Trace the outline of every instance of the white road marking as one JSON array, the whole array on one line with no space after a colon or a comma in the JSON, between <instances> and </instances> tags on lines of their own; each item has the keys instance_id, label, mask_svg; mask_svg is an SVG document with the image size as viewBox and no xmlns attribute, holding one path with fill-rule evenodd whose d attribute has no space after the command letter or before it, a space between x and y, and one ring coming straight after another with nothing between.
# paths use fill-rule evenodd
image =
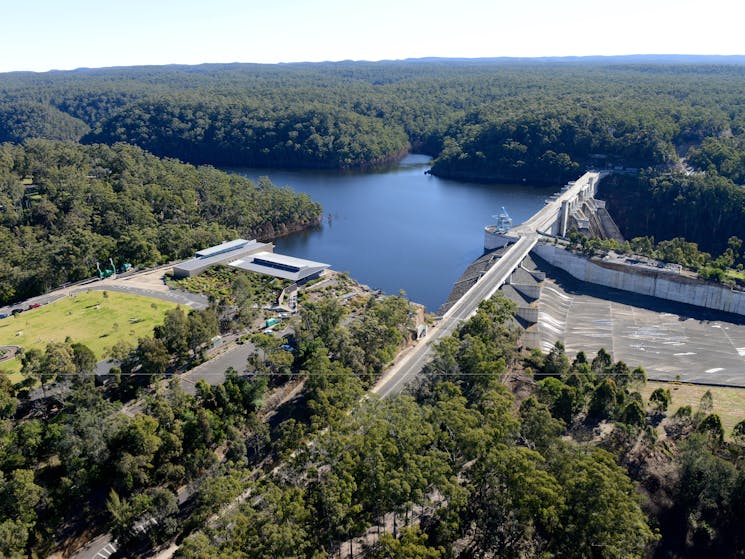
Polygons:
<instances>
[{"instance_id":1,"label":"white road marking","mask_svg":"<svg viewBox=\"0 0 745 559\"><path fill-rule=\"evenodd\" d=\"M95 558L107 559L114 553L116 552L116 547L112 541L105 546L96 554Z\"/></svg>"}]
</instances>

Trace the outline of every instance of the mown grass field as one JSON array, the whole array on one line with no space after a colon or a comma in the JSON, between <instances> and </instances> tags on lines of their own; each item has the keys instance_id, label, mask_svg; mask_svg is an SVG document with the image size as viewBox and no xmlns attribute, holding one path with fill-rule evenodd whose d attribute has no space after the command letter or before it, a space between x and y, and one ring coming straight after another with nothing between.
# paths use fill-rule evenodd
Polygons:
<instances>
[{"instance_id":1,"label":"mown grass field","mask_svg":"<svg viewBox=\"0 0 745 559\"><path fill-rule=\"evenodd\" d=\"M643 397L647 400L652 392L657 388L662 387L670 390L672 401L667 414L672 415L679 407L690 405L694 412L698 409L701 398L707 390L711 391L713 398L713 413L719 414L727 439L731 435L732 429L736 424L745 419L745 389L741 388L719 387L713 387L694 385L682 383L665 383L649 381L641 391Z\"/></svg>"},{"instance_id":2,"label":"mown grass field","mask_svg":"<svg viewBox=\"0 0 745 559\"><path fill-rule=\"evenodd\" d=\"M0 320L0 345L16 345L28 349L36 347L42 349L51 341L63 341L69 336L73 341L85 344L94 352L99 361L107 358L112 347L121 340L135 343L140 338L151 334L154 327L162 322L165 312L178 305L152 298L110 291L92 291L80 292L39 308L27 311L17 316ZM20 380L20 360L14 359L0 363L0 370L10 374L14 382Z\"/></svg>"}]
</instances>

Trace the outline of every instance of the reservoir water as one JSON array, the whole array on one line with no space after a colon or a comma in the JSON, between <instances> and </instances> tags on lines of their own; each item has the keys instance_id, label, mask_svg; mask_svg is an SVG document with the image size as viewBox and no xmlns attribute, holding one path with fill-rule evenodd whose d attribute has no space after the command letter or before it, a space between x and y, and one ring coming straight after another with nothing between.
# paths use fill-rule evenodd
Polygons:
<instances>
[{"instance_id":1,"label":"reservoir water","mask_svg":"<svg viewBox=\"0 0 745 559\"><path fill-rule=\"evenodd\" d=\"M428 156L411 154L386 170L351 173L335 171L260 169L229 169L254 180L266 175L274 184L305 193L323 205L323 222L319 227L275 239L276 252L327 263L335 270L348 272L356 280L390 294L404 290L410 299L424 305L433 313L445 301L454 283L469 264L483 253L483 227L494 222L493 216L504 206L516 225L532 216L543 204L545 199L561 187L543 188L521 185L493 185L447 180L424 174L430 165Z\"/></svg>"}]
</instances>

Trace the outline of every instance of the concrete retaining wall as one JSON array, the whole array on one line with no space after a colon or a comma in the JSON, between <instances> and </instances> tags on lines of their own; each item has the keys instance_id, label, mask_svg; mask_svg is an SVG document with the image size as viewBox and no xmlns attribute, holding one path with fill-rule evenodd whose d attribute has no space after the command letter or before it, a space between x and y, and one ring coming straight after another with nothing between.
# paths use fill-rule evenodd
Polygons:
<instances>
[{"instance_id":1,"label":"concrete retaining wall","mask_svg":"<svg viewBox=\"0 0 745 559\"><path fill-rule=\"evenodd\" d=\"M534 324L538 322L539 311L538 307L518 306L516 311L516 315L526 321Z\"/></svg>"},{"instance_id":2,"label":"concrete retaining wall","mask_svg":"<svg viewBox=\"0 0 745 559\"><path fill-rule=\"evenodd\" d=\"M498 232L495 226L486 226L484 230L484 249L487 251L498 249L515 242L518 238L517 237L505 235Z\"/></svg>"},{"instance_id":3,"label":"concrete retaining wall","mask_svg":"<svg viewBox=\"0 0 745 559\"><path fill-rule=\"evenodd\" d=\"M531 299L539 299L541 294L541 284L536 283L532 284L522 284L510 282L513 287L525 297Z\"/></svg>"},{"instance_id":4,"label":"concrete retaining wall","mask_svg":"<svg viewBox=\"0 0 745 559\"><path fill-rule=\"evenodd\" d=\"M567 272L579 280L631 292L745 316L745 292L733 290L727 287L688 277L650 270L643 270L621 264L600 263L572 253L558 246L537 244L532 251L551 264Z\"/></svg>"}]
</instances>

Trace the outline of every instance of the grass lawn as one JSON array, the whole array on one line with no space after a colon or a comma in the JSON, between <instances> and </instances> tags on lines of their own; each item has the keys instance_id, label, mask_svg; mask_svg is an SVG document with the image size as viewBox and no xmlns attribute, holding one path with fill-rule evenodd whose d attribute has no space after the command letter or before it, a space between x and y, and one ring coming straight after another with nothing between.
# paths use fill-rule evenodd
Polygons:
<instances>
[{"instance_id":1,"label":"grass lawn","mask_svg":"<svg viewBox=\"0 0 745 559\"><path fill-rule=\"evenodd\" d=\"M17 316L0 320L0 345L16 345L28 349L36 347L42 349L51 341L64 341L68 335L72 341L86 344L94 353L99 361L107 358L113 345L122 340L136 343L137 339L151 334L154 327L162 322L165 312L178 305L152 298L110 291L105 296L103 291L92 290L85 292L80 292L39 308L27 311ZM20 362L17 358L0 363L0 370L10 374L11 381L17 382L22 379L20 372Z\"/></svg>"},{"instance_id":2,"label":"grass lawn","mask_svg":"<svg viewBox=\"0 0 745 559\"><path fill-rule=\"evenodd\" d=\"M659 387L670 389L672 401L667 413L671 415L681 406L690 405L694 412L698 409L701 398L709 389L713 397L713 412L721 417L726 439L730 437L733 426L745 419L745 388L712 387L679 383L665 383L649 381L641 391L643 397L647 400L652 392Z\"/></svg>"}]
</instances>

